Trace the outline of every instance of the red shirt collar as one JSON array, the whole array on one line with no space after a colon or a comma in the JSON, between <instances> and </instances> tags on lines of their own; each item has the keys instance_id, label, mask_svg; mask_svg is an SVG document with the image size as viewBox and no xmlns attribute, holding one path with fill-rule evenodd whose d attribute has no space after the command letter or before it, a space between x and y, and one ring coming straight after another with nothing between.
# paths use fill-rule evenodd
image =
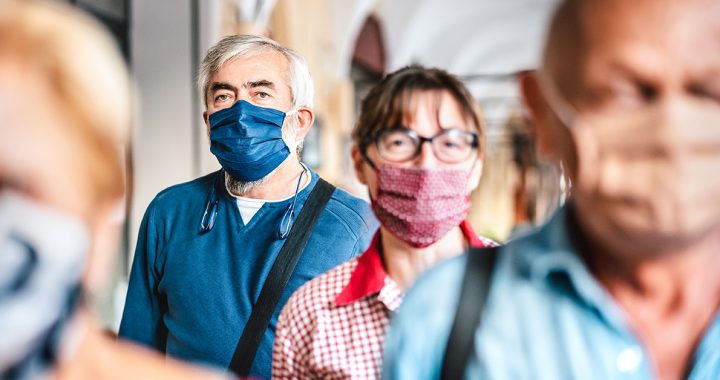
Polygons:
<instances>
[{"instance_id":1,"label":"red shirt collar","mask_svg":"<svg viewBox=\"0 0 720 380\"><path fill-rule=\"evenodd\" d=\"M459 226L463 234L468 241L471 248L482 248L488 246L478 235L467 220L463 220Z\"/></svg>"},{"instance_id":2,"label":"red shirt collar","mask_svg":"<svg viewBox=\"0 0 720 380\"><path fill-rule=\"evenodd\" d=\"M380 232L378 228L369 247L360 257L348 283L334 301L335 305L340 306L347 305L370 295L380 292L385 284L386 275L378 247ZM463 234L472 248L481 248L486 245L478 236L467 221L463 220L459 226Z\"/></svg>"}]
</instances>

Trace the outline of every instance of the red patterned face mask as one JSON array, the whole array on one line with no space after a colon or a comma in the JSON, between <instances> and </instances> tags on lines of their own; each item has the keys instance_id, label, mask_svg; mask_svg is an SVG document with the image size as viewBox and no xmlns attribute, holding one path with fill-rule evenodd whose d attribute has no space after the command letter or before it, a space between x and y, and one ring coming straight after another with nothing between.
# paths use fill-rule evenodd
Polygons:
<instances>
[{"instance_id":1,"label":"red patterned face mask","mask_svg":"<svg viewBox=\"0 0 720 380\"><path fill-rule=\"evenodd\" d=\"M469 172L464 170L404 168L390 165L382 165L376 171L378 179L378 187L377 198L372 201L373 210L383 226L398 238L415 248L423 248L435 243L463 220L470 208L470 200L466 190Z\"/></svg>"}]
</instances>

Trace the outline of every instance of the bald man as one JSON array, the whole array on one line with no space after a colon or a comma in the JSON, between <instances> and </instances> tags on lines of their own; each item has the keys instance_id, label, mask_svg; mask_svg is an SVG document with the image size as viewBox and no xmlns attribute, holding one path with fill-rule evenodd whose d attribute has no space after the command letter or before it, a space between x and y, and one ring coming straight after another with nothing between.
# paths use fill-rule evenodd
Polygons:
<instances>
[{"instance_id":1,"label":"bald man","mask_svg":"<svg viewBox=\"0 0 720 380\"><path fill-rule=\"evenodd\" d=\"M522 79L522 90L536 126L540 153L563 163L573 184L570 200L538 232L510 243L483 262L460 257L440 265L419 280L407 296L387 338L384 377L390 379L426 379L447 378L502 379L720 379L720 91L720 2L713 0L580 0L562 2L552 22L541 70ZM480 274L466 276L468 267ZM477 313L469 312L469 305L476 305ZM458 304L468 308L457 314Z\"/></svg>"}]
</instances>

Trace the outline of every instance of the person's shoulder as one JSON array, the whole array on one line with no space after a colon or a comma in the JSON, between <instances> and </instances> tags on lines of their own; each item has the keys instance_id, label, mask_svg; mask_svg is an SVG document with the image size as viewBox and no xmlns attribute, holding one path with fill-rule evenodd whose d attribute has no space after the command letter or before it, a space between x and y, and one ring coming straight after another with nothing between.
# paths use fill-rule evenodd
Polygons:
<instances>
[{"instance_id":1,"label":"person's shoulder","mask_svg":"<svg viewBox=\"0 0 720 380\"><path fill-rule=\"evenodd\" d=\"M204 195L214 183L219 172L213 172L193 180L174 185L164 189L157 194L156 199L173 198L181 198L194 196L198 191Z\"/></svg>"},{"instance_id":2,"label":"person's shoulder","mask_svg":"<svg viewBox=\"0 0 720 380\"><path fill-rule=\"evenodd\" d=\"M333 208L338 210L343 209L362 216L368 213L371 213L370 207L368 202L355 196L340 188L336 188L336 189L331 197L329 204Z\"/></svg>"},{"instance_id":3,"label":"person's shoulder","mask_svg":"<svg viewBox=\"0 0 720 380\"><path fill-rule=\"evenodd\" d=\"M309 281L300 287L290 298L287 303L283 312L288 314L295 318L314 314L331 309L335 300L349 282L353 272L357 265L357 257L337 266L325 273Z\"/></svg>"},{"instance_id":4,"label":"person's shoulder","mask_svg":"<svg viewBox=\"0 0 720 380\"><path fill-rule=\"evenodd\" d=\"M407 295L405 302L413 298L415 293L426 294L432 293L443 296L438 299L453 299L452 297L448 297L449 293L457 293L460 283L464 273L467 260L467 255L460 255L441 262L422 274L420 276L413 285Z\"/></svg>"},{"instance_id":5,"label":"person's shoulder","mask_svg":"<svg viewBox=\"0 0 720 380\"><path fill-rule=\"evenodd\" d=\"M413 319L412 315L424 315L424 322L418 321L405 322L411 325L430 325L436 327L448 327L456 311L469 254L464 254L443 261L421 274L408 291L404 298L400 311L401 319ZM502 250L497 254L501 254Z\"/></svg>"},{"instance_id":6,"label":"person's shoulder","mask_svg":"<svg viewBox=\"0 0 720 380\"><path fill-rule=\"evenodd\" d=\"M148 221L149 225L153 225L164 224L171 220L173 225L188 221L183 217L187 215L187 211L192 210L201 209L208 198L209 190L217 177L218 172L214 172L199 178L186 182L171 186L159 192L152 200L147 207L144 218Z\"/></svg>"},{"instance_id":7,"label":"person's shoulder","mask_svg":"<svg viewBox=\"0 0 720 380\"><path fill-rule=\"evenodd\" d=\"M463 276L466 259L466 254L442 262L422 274L414 283L405 296L398 312L393 318L385 344L384 360L389 364L384 367L384 378L430 378L438 376L427 376L428 373L432 373L445 347L457 306L460 283Z\"/></svg>"},{"instance_id":8,"label":"person's shoulder","mask_svg":"<svg viewBox=\"0 0 720 380\"><path fill-rule=\"evenodd\" d=\"M368 202L355 196L340 188L336 188L328 204L328 209L340 218L347 222L360 223L364 225L370 230L374 230L377 222Z\"/></svg>"},{"instance_id":9,"label":"person's shoulder","mask_svg":"<svg viewBox=\"0 0 720 380\"><path fill-rule=\"evenodd\" d=\"M355 196L340 188L336 188L328 202L326 210L346 224L355 227L361 227L368 231L373 231L378 224L368 202L360 198Z\"/></svg>"},{"instance_id":10,"label":"person's shoulder","mask_svg":"<svg viewBox=\"0 0 720 380\"><path fill-rule=\"evenodd\" d=\"M185 202L189 200L198 200L203 203L206 200L208 191L214 183L219 172L214 172L193 180L178 184L168 187L158 193L151 203L151 207L161 207L169 203L174 207L177 207L177 202Z\"/></svg>"},{"instance_id":11,"label":"person's shoulder","mask_svg":"<svg viewBox=\"0 0 720 380\"><path fill-rule=\"evenodd\" d=\"M337 187L331 198L331 201L335 202L339 205L349 208L354 209L365 209L369 208L369 203L361 198L355 196L344 190Z\"/></svg>"}]
</instances>

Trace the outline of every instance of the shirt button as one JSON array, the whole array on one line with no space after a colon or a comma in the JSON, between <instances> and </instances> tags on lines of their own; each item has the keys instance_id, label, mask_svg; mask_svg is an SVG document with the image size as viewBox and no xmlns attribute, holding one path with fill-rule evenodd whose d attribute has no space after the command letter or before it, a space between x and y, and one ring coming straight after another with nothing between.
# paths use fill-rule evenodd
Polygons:
<instances>
[{"instance_id":1,"label":"shirt button","mask_svg":"<svg viewBox=\"0 0 720 380\"><path fill-rule=\"evenodd\" d=\"M642 361L642 354L641 350L637 347L630 347L621 351L617 357L616 362L616 366L618 371L622 373L628 373L633 371L637 369L640 365Z\"/></svg>"}]
</instances>

